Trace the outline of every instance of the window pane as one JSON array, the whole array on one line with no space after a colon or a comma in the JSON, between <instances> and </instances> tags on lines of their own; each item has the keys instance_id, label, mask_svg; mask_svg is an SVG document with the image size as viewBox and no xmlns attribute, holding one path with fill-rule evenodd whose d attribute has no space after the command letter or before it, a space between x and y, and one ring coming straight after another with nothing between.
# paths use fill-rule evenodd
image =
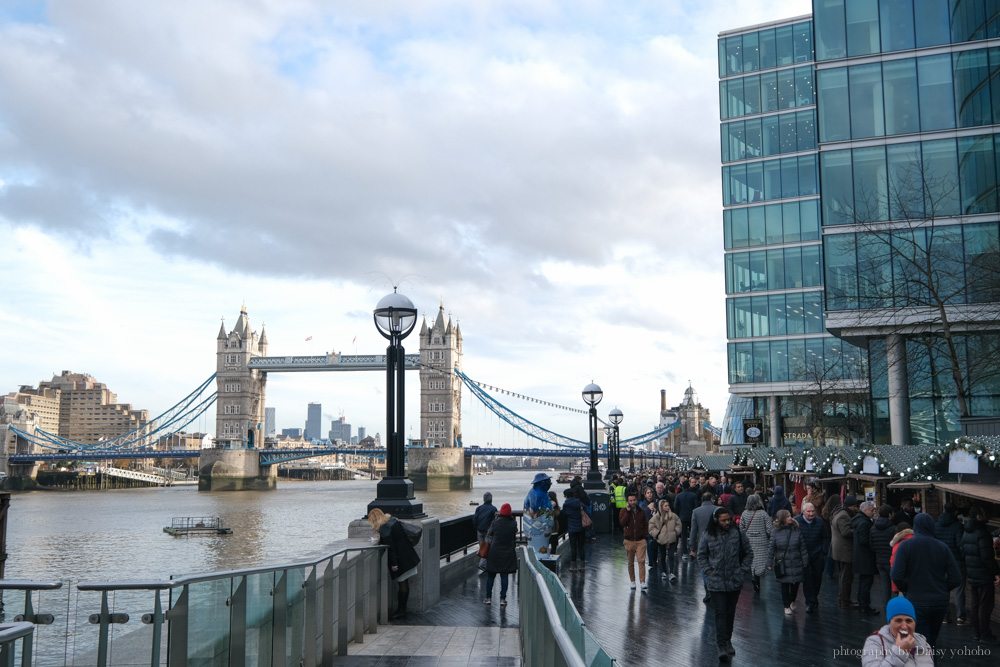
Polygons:
<instances>
[{"instance_id":1,"label":"window pane","mask_svg":"<svg viewBox=\"0 0 1000 667\"><path fill-rule=\"evenodd\" d=\"M865 138L884 135L884 120L881 69L880 62L875 64L853 66L849 68L849 76L851 111L851 135L853 139Z\"/></svg>"},{"instance_id":2,"label":"window pane","mask_svg":"<svg viewBox=\"0 0 1000 667\"><path fill-rule=\"evenodd\" d=\"M885 135L891 135L919 132L918 95L915 58L883 63L883 89L885 113Z\"/></svg>"},{"instance_id":3,"label":"window pane","mask_svg":"<svg viewBox=\"0 0 1000 667\"><path fill-rule=\"evenodd\" d=\"M759 206L747 209L749 216L749 241L748 245L751 247L760 246L765 244L765 226L764 207Z\"/></svg>"},{"instance_id":4,"label":"window pane","mask_svg":"<svg viewBox=\"0 0 1000 667\"><path fill-rule=\"evenodd\" d=\"M736 35L734 36L729 36L726 41L727 57L727 74L731 75L741 73L742 69L742 36Z\"/></svg>"},{"instance_id":5,"label":"window pane","mask_svg":"<svg viewBox=\"0 0 1000 667\"><path fill-rule=\"evenodd\" d=\"M917 48L946 44L950 43L949 22L949 0L913 0L915 30L916 34L916 44Z\"/></svg>"},{"instance_id":6,"label":"window pane","mask_svg":"<svg viewBox=\"0 0 1000 667\"><path fill-rule=\"evenodd\" d=\"M779 115L780 151L782 154L795 152L797 147L796 130L796 116L793 112Z\"/></svg>"},{"instance_id":7,"label":"window pane","mask_svg":"<svg viewBox=\"0 0 1000 667\"><path fill-rule=\"evenodd\" d=\"M983 0L958 0L952 4L951 41L957 43L976 40L985 38L985 10Z\"/></svg>"},{"instance_id":8,"label":"window pane","mask_svg":"<svg viewBox=\"0 0 1000 667\"><path fill-rule=\"evenodd\" d=\"M799 218L800 202L790 202L782 205L782 212L783 242L788 243L800 242L801 236Z\"/></svg>"},{"instance_id":9,"label":"window pane","mask_svg":"<svg viewBox=\"0 0 1000 667\"><path fill-rule=\"evenodd\" d=\"M768 297L769 309L770 316L769 329L772 335L785 335L787 330L786 328L785 305L785 294L775 294Z\"/></svg>"},{"instance_id":10,"label":"window pane","mask_svg":"<svg viewBox=\"0 0 1000 667\"><path fill-rule=\"evenodd\" d=\"M813 245L801 247L802 257L803 281L803 287L817 287L822 286L822 270L820 254L821 245Z\"/></svg>"},{"instance_id":11,"label":"window pane","mask_svg":"<svg viewBox=\"0 0 1000 667\"><path fill-rule=\"evenodd\" d=\"M766 252L762 250L756 251L750 253L750 273L751 291L763 291L767 289L766 274Z\"/></svg>"},{"instance_id":12,"label":"window pane","mask_svg":"<svg viewBox=\"0 0 1000 667\"><path fill-rule=\"evenodd\" d=\"M722 81L719 85L719 94L720 116L720 120L726 120L730 117L728 105L728 81Z\"/></svg>"},{"instance_id":13,"label":"window pane","mask_svg":"<svg viewBox=\"0 0 1000 667\"><path fill-rule=\"evenodd\" d=\"M778 290L785 288L784 262L783 250L781 248L767 250L767 270L768 290Z\"/></svg>"},{"instance_id":14,"label":"window pane","mask_svg":"<svg viewBox=\"0 0 1000 667\"><path fill-rule=\"evenodd\" d=\"M981 135L976 137L965 137L958 140L962 210L966 214L988 213L997 211L997 185L992 135Z\"/></svg>"},{"instance_id":15,"label":"window pane","mask_svg":"<svg viewBox=\"0 0 1000 667\"><path fill-rule=\"evenodd\" d=\"M815 123L816 114L814 110L797 112L796 117L796 147L797 151L815 150L817 146L816 142Z\"/></svg>"},{"instance_id":16,"label":"window pane","mask_svg":"<svg viewBox=\"0 0 1000 667\"><path fill-rule=\"evenodd\" d=\"M735 326L735 337L740 338L746 338L751 336L750 315L751 302L749 297L734 298Z\"/></svg>"},{"instance_id":17,"label":"window pane","mask_svg":"<svg viewBox=\"0 0 1000 667\"><path fill-rule=\"evenodd\" d=\"M727 76L726 65L726 48L725 39L718 39L718 52L719 74L720 78Z\"/></svg>"},{"instance_id":18,"label":"window pane","mask_svg":"<svg viewBox=\"0 0 1000 667\"><path fill-rule=\"evenodd\" d=\"M730 145L729 124L724 123L720 125L721 145L721 152L722 162L725 163L730 161Z\"/></svg>"},{"instance_id":19,"label":"window pane","mask_svg":"<svg viewBox=\"0 0 1000 667\"><path fill-rule=\"evenodd\" d=\"M769 345L771 354L771 382L783 382L788 380L787 341L770 341Z\"/></svg>"},{"instance_id":20,"label":"window pane","mask_svg":"<svg viewBox=\"0 0 1000 667\"><path fill-rule=\"evenodd\" d=\"M800 381L805 379L804 363L805 361L805 341L801 339L796 340L791 340L787 341L788 353L789 379L792 381Z\"/></svg>"},{"instance_id":21,"label":"window pane","mask_svg":"<svg viewBox=\"0 0 1000 667\"><path fill-rule=\"evenodd\" d=\"M889 211L891 220L918 220L924 218L924 198L920 143L915 142L887 146L887 170L889 181L888 189L890 194L889 203Z\"/></svg>"},{"instance_id":22,"label":"window pane","mask_svg":"<svg viewBox=\"0 0 1000 667\"><path fill-rule=\"evenodd\" d=\"M746 182L746 166L741 164L729 166L723 168L724 187L724 198L729 198L728 204L746 203L747 199Z\"/></svg>"},{"instance_id":23,"label":"window pane","mask_svg":"<svg viewBox=\"0 0 1000 667\"><path fill-rule=\"evenodd\" d=\"M834 225L849 224L853 222L854 199L854 190L851 163L851 150L821 152L821 167L820 171L823 196L823 225Z\"/></svg>"},{"instance_id":24,"label":"window pane","mask_svg":"<svg viewBox=\"0 0 1000 667\"><path fill-rule=\"evenodd\" d=\"M955 128L954 112L954 94L952 84L951 58L949 54L918 58L918 71L921 130L926 131Z\"/></svg>"},{"instance_id":25,"label":"window pane","mask_svg":"<svg viewBox=\"0 0 1000 667\"><path fill-rule=\"evenodd\" d=\"M792 198L798 196L798 160L796 157L786 158L781 160L781 176L782 198Z\"/></svg>"},{"instance_id":26,"label":"window pane","mask_svg":"<svg viewBox=\"0 0 1000 667\"><path fill-rule=\"evenodd\" d=\"M743 59L742 68L743 72L751 72L759 69L758 33L753 32L742 35L742 55Z\"/></svg>"},{"instance_id":27,"label":"window pane","mask_svg":"<svg viewBox=\"0 0 1000 667\"><path fill-rule=\"evenodd\" d=\"M763 186L761 174L761 162L753 163L747 165L747 195L748 199L745 201L760 201L762 198Z\"/></svg>"},{"instance_id":28,"label":"window pane","mask_svg":"<svg viewBox=\"0 0 1000 667\"><path fill-rule=\"evenodd\" d=\"M737 343L735 347L736 351L736 366L734 382L748 383L753 381L753 366L752 343L747 342L743 343Z\"/></svg>"},{"instance_id":29,"label":"window pane","mask_svg":"<svg viewBox=\"0 0 1000 667\"><path fill-rule=\"evenodd\" d=\"M798 63L811 61L814 59L812 45L812 26L811 22L803 22L793 25L794 55L794 60Z\"/></svg>"},{"instance_id":30,"label":"window pane","mask_svg":"<svg viewBox=\"0 0 1000 667\"><path fill-rule=\"evenodd\" d=\"M778 85L779 109L789 109L794 108L796 100L795 97L795 71L791 69L778 71Z\"/></svg>"},{"instance_id":31,"label":"window pane","mask_svg":"<svg viewBox=\"0 0 1000 667\"><path fill-rule=\"evenodd\" d=\"M779 109L777 82L777 73L773 72L760 75L761 106L764 113L775 111Z\"/></svg>"},{"instance_id":32,"label":"window pane","mask_svg":"<svg viewBox=\"0 0 1000 667\"><path fill-rule=\"evenodd\" d=\"M753 343L754 382L770 382L770 363L769 346L766 341Z\"/></svg>"},{"instance_id":33,"label":"window pane","mask_svg":"<svg viewBox=\"0 0 1000 667\"><path fill-rule=\"evenodd\" d=\"M989 48L989 60L991 72L993 75L990 86L991 90L991 104L994 124L1000 124L1000 81L996 77L996 73L1000 72L1000 48ZM997 24L1000 25L1000 20Z\"/></svg>"},{"instance_id":34,"label":"window pane","mask_svg":"<svg viewBox=\"0 0 1000 667\"><path fill-rule=\"evenodd\" d=\"M743 79L732 79L727 82L728 118L736 118L742 116L744 111L743 97L744 93L743 89L744 85Z\"/></svg>"},{"instance_id":35,"label":"window pane","mask_svg":"<svg viewBox=\"0 0 1000 667\"><path fill-rule=\"evenodd\" d=\"M922 142L922 159L924 167L925 193L925 208L927 217L937 217L959 214L959 199L957 176L958 172L955 140L951 139Z\"/></svg>"},{"instance_id":36,"label":"window pane","mask_svg":"<svg viewBox=\"0 0 1000 667\"><path fill-rule=\"evenodd\" d=\"M762 124L763 144L763 156L769 156L778 155L780 152L779 116L771 116L761 119Z\"/></svg>"},{"instance_id":37,"label":"window pane","mask_svg":"<svg viewBox=\"0 0 1000 667\"><path fill-rule=\"evenodd\" d=\"M750 292L750 284L749 253L737 253L733 255L733 293L746 293Z\"/></svg>"},{"instance_id":38,"label":"window pane","mask_svg":"<svg viewBox=\"0 0 1000 667\"><path fill-rule=\"evenodd\" d=\"M878 0L846 0L846 26L848 50L848 56L859 56L879 53Z\"/></svg>"},{"instance_id":39,"label":"window pane","mask_svg":"<svg viewBox=\"0 0 1000 667\"><path fill-rule=\"evenodd\" d=\"M857 263L859 298L859 307L864 308L890 308L893 302L892 286L893 282L892 265L892 248L885 235L866 233L857 235Z\"/></svg>"},{"instance_id":40,"label":"window pane","mask_svg":"<svg viewBox=\"0 0 1000 667\"><path fill-rule=\"evenodd\" d=\"M845 57L847 53L846 46L846 34L844 4L844 0L814 0L813 8L816 44L816 59L820 61Z\"/></svg>"},{"instance_id":41,"label":"window pane","mask_svg":"<svg viewBox=\"0 0 1000 667\"><path fill-rule=\"evenodd\" d=\"M803 294L805 311L804 316L806 333L825 333L822 298L822 293L818 292L811 292Z\"/></svg>"},{"instance_id":42,"label":"window pane","mask_svg":"<svg viewBox=\"0 0 1000 667\"><path fill-rule=\"evenodd\" d=\"M745 125L746 156L749 158L761 157L762 153L761 118L746 120Z\"/></svg>"},{"instance_id":43,"label":"window pane","mask_svg":"<svg viewBox=\"0 0 1000 667\"><path fill-rule=\"evenodd\" d=\"M933 268L932 273L938 300L951 304L963 303L965 299L964 276L964 264L961 227L957 225L934 227L929 230L931 241L930 264Z\"/></svg>"},{"instance_id":44,"label":"window pane","mask_svg":"<svg viewBox=\"0 0 1000 667\"><path fill-rule=\"evenodd\" d=\"M885 149L881 146L853 149L855 222L871 222L888 220L888 197Z\"/></svg>"},{"instance_id":45,"label":"window pane","mask_svg":"<svg viewBox=\"0 0 1000 667\"><path fill-rule=\"evenodd\" d=\"M764 198L768 200L780 199L781 195L780 160L771 160L764 163Z\"/></svg>"},{"instance_id":46,"label":"window pane","mask_svg":"<svg viewBox=\"0 0 1000 667\"><path fill-rule=\"evenodd\" d=\"M881 50L885 52L904 50L914 48L914 30L913 7L911 0L880 0Z\"/></svg>"},{"instance_id":47,"label":"window pane","mask_svg":"<svg viewBox=\"0 0 1000 667\"><path fill-rule=\"evenodd\" d=\"M767 296L755 296L751 298L752 304L752 332L754 337L768 336L768 325Z\"/></svg>"},{"instance_id":48,"label":"window pane","mask_svg":"<svg viewBox=\"0 0 1000 667\"><path fill-rule=\"evenodd\" d=\"M972 303L999 301L998 286L1000 282L1000 227L994 222L963 226L964 250L966 268L967 300ZM974 280L973 276L978 276L979 280Z\"/></svg>"},{"instance_id":49,"label":"window pane","mask_svg":"<svg viewBox=\"0 0 1000 667\"><path fill-rule=\"evenodd\" d=\"M817 166L816 155L812 154L798 157L799 196L805 196L818 194L818 170Z\"/></svg>"},{"instance_id":50,"label":"window pane","mask_svg":"<svg viewBox=\"0 0 1000 667\"><path fill-rule=\"evenodd\" d=\"M790 335L803 334L805 329L804 324L803 293L785 294L786 308L786 319L787 333Z\"/></svg>"},{"instance_id":51,"label":"window pane","mask_svg":"<svg viewBox=\"0 0 1000 667\"><path fill-rule=\"evenodd\" d=\"M828 380L834 380L843 378L843 366L841 349L844 344L839 340L835 338L823 338L824 351L823 354L824 361L825 375Z\"/></svg>"},{"instance_id":52,"label":"window pane","mask_svg":"<svg viewBox=\"0 0 1000 667\"><path fill-rule=\"evenodd\" d=\"M800 67L795 70L796 107L815 105L815 95L813 81L813 71L812 67Z\"/></svg>"},{"instance_id":53,"label":"window pane","mask_svg":"<svg viewBox=\"0 0 1000 667\"><path fill-rule=\"evenodd\" d=\"M746 159L746 149L744 136L744 128L745 126L743 121L738 121L727 124L728 134L728 151L730 160L735 161Z\"/></svg>"},{"instance_id":54,"label":"window pane","mask_svg":"<svg viewBox=\"0 0 1000 667\"><path fill-rule=\"evenodd\" d=\"M733 248L743 248L748 246L747 209L734 209L731 211L732 223Z\"/></svg>"},{"instance_id":55,"label":"window pane","mask_svg":"<svg viewBox=\"0 0 1000 667\"><path fill-rule=\"evenodd\" d=\"M775 29L776 50L778 66L789 65L793 63L794 55L794 51L792 31L792 26L783 26Z\"/></svg>"},{"instance_id":56,"label":"window pane","mask_svg":"<svg viewBox=\"0 0 1000 667\"><path fill-rule=\"evenodd\" d=\"M831 310L840 310L857 308L857 261L855 251L855 240L853 234L824 235L823 250L827 308Z\"/></svg>"},{"instance_id":57,"label":"window pane","mask_svg":"<svg viewBox=\"0 0 1000 667\"><path fill-rule=\"evenodd\" d=\"M819 211L819 199L799 202L799 211L800 217L801 241L819 240L820 236Z\"/></svg>"},{"instance_id":58,"label":"window pane","mask_svg":"<svg viewBox=\"0 0 1000 667\"><path fill-rule=\"evenodd\" d=\"M749 76L743 78L744 84L744 101L745 115L757 114L761 112L760 90L760 81L759 76Z\"/></svg>"},{"instance_id":59,"label":"window pane","mask_svg":"<svg viewBox=\"0 0 1000 667\"><path fill-rule=\"evenodd\" d=\"M765 213L766 241L768 245L782 243L782 205L778 204L772 204L764 207Z\"/></svg>"},{"instance_id":60,"label":"window pane","mask_svg":"<svg viewBox=\"0 0 1000 667\"><path fill-rule=\"evenodd\" d=\"M733 247L732 242L732 228L731 211L726 209L723 213L724 227L724 245L725 249L730 249Z\"/></svg>"},{"instance_id":61,"label":"window pane","mask_svg":"<svg viewBox=\"0 0 1000 667\"><path fill-rule=\"evenodd\" d=\"M954 85L957 123L959 127L968 127L991 124L992 120L990 92L990 74L986 49L961 52L953 55L954 63Z\"/></svg>"},{"instance_id":62,"label":"window pane","mask_svg":"<svg viewBox=\"0 0 1000 667\"><path fill-rule=\"evenodd\" d=\"M799 288L803 287L803 279L802 270L801 251L800 247L784 248L785 276L785 287L789 289Z\"/></svg>"},{"instance_id":63,"label":"window pane","mask_svg":"<svg viewBox=\"0 0 1000 667\"><path fill-rule=\"evenodd\" d=\"M773 29L764 30L759 33L760 63L761 69L767 69L776 67L775 37Z\"/></svg>"},{"instance_id":64,"label":"window pane","mask_svg":"<svg viewBox=\"0 0 1000 667\"><path fill-rule=\"evenodd\" d=\"M727 307L727 338L731 339L735 337L735 318L734 303L733 299L726 299Z\"/></svg>"},{"instance_id":65,"label":"window pane","mask_svg":"<svg viewBox=\"0 0 1000 667\"><path fill-rule=\"evenodd\" d=\"M843 141L850 138L850 109L848 93L848 83L847 68L837 68L818 72L819 90L819 120L820 140L824 142Z\"/></svg>"}]
</instances>

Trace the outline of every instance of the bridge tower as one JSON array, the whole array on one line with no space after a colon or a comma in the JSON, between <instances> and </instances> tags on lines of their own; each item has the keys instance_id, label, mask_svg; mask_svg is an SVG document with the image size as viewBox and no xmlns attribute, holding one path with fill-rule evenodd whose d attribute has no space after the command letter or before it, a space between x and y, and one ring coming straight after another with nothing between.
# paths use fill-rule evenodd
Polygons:
<instances>
[{"instance_id":1,"label":"bridge tower","mask_svg":"<svg viewBox=\"0 0 1000 667\"><path fill-rule=\"evenodd\" d=\"M252 358L266 355L267 341L263 326L259 336L250 327L245 305L243 306L234 329L227 333L223 322L217 337L217 386L215 447L202 452L199 490L238 490L274 488L276 484L276 470L260 466L258 448L262 448L264 433L266 372L248 367Z\"/></svg>"},{"instance_id":2,"label":"bridge tower","mask_svg":"<svg viewBox=\"0 0 1000 667\"><path fill-rule=\"evenodd\" d=\"M408 475L416 490L467 490L472 488L472 457L463 450L461 419L461 401L462 383L454 369L462 370L462 334L459 326L446 316L443 301L432 326L424 319L419 336L421 399L420 440L413 443L407 453Z\"/></svg>"}]
</instances>

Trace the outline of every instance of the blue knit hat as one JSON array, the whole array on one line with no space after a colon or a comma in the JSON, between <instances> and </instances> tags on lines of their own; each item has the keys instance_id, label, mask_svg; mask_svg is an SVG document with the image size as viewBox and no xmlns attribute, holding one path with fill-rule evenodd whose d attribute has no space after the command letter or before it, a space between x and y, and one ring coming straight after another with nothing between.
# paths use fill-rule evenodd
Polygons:
<instances>
[{"instance_id":1,"label":"blue knit hat","mask_svg":"<svg viewBox=\"0 0 1000 667\"><path fill-rule=\"evenodd\" d=\"M887 622L890 622L896 615L905 615L915 619L915 609L911 602L905 598L901 597L896 597L890 599L886 607Z\"/></svg>"}]
</instances>

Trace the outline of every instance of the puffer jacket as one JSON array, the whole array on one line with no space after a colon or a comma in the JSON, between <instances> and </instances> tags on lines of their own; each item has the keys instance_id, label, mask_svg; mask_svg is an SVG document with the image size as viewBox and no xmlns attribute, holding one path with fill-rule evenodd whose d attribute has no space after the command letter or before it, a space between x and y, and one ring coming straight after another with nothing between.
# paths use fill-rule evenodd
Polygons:
<instances>
[{"instance_id":1,"label":"puffer jacket","mask_svg":"<svg viewBox=\"0 0 1000 667\"><path fill-rule=\"evenodd\" d=\"M649 523L649 534L661 545L669 545L675 543L678 539L682 529L682 524L678 515L671 511L667 513L659 512L654 515Z\"/></svg>"},{"instance_id":2,"label":"puffer jacket","mask_svg":"<svg viewBox=\"0 0 1000 667\"><path fill-rule=\"evenodd\" d=\"M853 562L853 528L851 524L853 516L849 510L841 505L831 513L832 538L831 543L831 556L835 561L848 562Z\"/></svg>"},{"instance_id":3,"label":"puffer jacket","mask_svg":"<svg viewBox=\"0 0 1000 667\"><path fill-rule=\"evenodd\" d=\"M934 537L934 519L926 514L918 514L914 523L914 537L898 546L890 573L891 579L915 607L942 605L948 605L950 591L960 585L962 581L961 572L951 550Z\"/></svg>"},{"instance_id":4,"label":"puffer jacket","mask_svg":"<svg viewBox=\"0 0 1000 667\"><path fill-rule=\"evenodd\" d=\"M776 558L784 558L785 572L784 576L775 576L780 583L799 583L803 581L805 565L809 559L808 550L797 523L793 522L780 528L774 528L771 534L766 562L772 568Z\"/></svg>"},{"instance_id":5,"label":"puffer jacket","mask_svg":"<svg viewBox=\"0 0 1000 667\"><path fill-rule=\"evenodd\" d=\"M943 513L939 516L935 525L934 534L936 538L948 546L961 566L963 559L961 544L964 534L964 527L954 514Z\"/></svg>"},{"instance_id":6,"label":"puffer jacket","mask_svg":"<svg viewBox=\"0 0 1000 667\"><path fill-rule=\"evenodd\" d=\"M706 577L706 591L735 591L742 588L745 578L750 572L750 566L753 559L753 549L743 532L733 526L727 530L714 535L707 531L703 535L698 547L697 558L699 566Z\"/></svg>"},{"instance_id":7,"label":"puffer jacket","mask_svg":"<svg viewBox=\"0 0 1000 667\"><path fill-rule=\"evenodd\" d=\"M902 667L903 665L915 667L932 667L934 663L933 653L925 637L921 634L915 632L914 637L916 645L913 655L902 652L896 645L888 625L884 625L881 629L868 637L864 644L861 658L863 667Z\"/></svg>"},{"instance_id":8,"label":"puffer jacket","mask_svg":"<svg viewBox=\"0 0 1000 667\"><path fill-rule=\"evenodd\" d=\"M872 521L862 512L858 512L852 519L851 525L853 529L853 570L856 575L874 575L877 571L876 567L875 554L871 546Z\"/></svg>"},{"instance_id":9,"label":"puffer jacket","mask_svg":"<svg viewBox=\"0 0 1000 667\"><path fill-rule=\"evenodd\" d=\"M872 549L875 553L876 566L888 568L891 565L890 560L892 552L892 548L890 543L896 532L896 527L888 517L879 517L875 522L871 531L871 543Z\"/></svg>"},{"instance_id":10,"label":"puffer jacket","mask_svg":"<svg viewBox=\"0 0 1000 667\"><path fill-rule=\"evenodd\" d=\"M907 540L912 538L914 533L912 529L904 529L897 532L890 541L891 554L890 557L890 567L894 561L898 545ZM898 593L899 591L894 581L891 585L892 591Z\"/></svg>"},{"instance_id":11,"label":"puffer jacket","mask_svg":"<svg viewBox=\"0 0 1000 667\"><path fill-rule=\"evenodd\" d=\"M961 546L969 584L975 586L979 586L993 583L994 577L1000 574L1000 570L994 554L993 539L987 525L974 519L970 519L965 523Z\"/></svg>"}]
</instances>

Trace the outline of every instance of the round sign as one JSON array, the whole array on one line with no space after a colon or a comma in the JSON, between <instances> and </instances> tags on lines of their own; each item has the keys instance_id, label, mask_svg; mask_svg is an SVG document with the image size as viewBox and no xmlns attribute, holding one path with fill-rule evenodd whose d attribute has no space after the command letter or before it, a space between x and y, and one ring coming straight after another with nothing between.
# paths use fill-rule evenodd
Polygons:
<instances>
[{"instance_id":1,"label":"round sign","mask_svg":"<svg viewBox=\"0 0 1000 667\"><path fill-rule=\"evenodd\" d=\"M756 427L750 427L746 429L746 435L751 438L757 438L761 436L761 430Z\"/></svg>"}]
</instances>

